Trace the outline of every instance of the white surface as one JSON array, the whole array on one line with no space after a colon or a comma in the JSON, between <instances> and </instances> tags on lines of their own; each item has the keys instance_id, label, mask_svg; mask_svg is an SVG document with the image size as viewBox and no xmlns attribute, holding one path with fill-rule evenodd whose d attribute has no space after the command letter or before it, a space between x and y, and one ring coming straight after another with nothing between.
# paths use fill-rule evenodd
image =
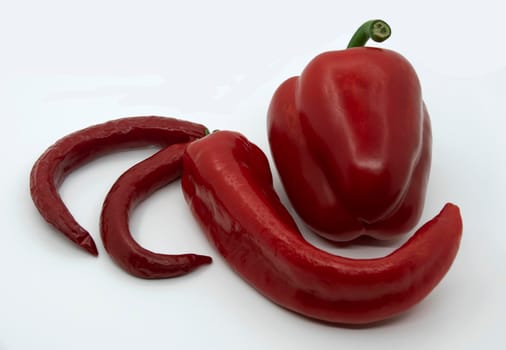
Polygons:
<instances>
[{"instance_id":1,"label":"white surface","mask_svg":"<svg viewBox=\"0 0 506 350\"><path fill-rule=\"evenodd\" d=\"M327 2L257 1L246 4L230 1L88 1L45 1L0 1L0 112L2 124L1 212L3 227L0 243L0 349L147 349L154 348L217 349L347 349L504 349L506 316L506 179L506 104L506 51L502 42L504 6L501 1L445 1L402 2L394 1ZM62 186L62 196L80 223L91 231L101 254L96 259L77 249L42 221L29 196L28 175L33 162L50 144L68 133L96 123L123 116L157 114L199 121L212 129L233 129L245 134L269 155L264 120L272 92L287 77L299 74L310 58L323 51L344 48L353 32L365 19L384 18L393 27L393 36L381 46L399 51L412 62L418 72L432 120L434 141L432 170L423 221L435 215L447 200L461 206L465 228L460 252L448 275L426 300L399 319L371 328L346 328L324 325L295 315L272 304L234 274L200 232L185 204L178 183L158 192L135 212L131 225L138 241L149 249L171 253L188 251L211 255L215 263L187 276L171 280L147 281L129 276L113 264L102 247L97 228L102 199L121 171L153 152L145 149L105 157L75 172ZM310 240L336 253L351 256L381 256L396 248L392 245L331 248L311 236Z\"/></svg>"}]
</instances>

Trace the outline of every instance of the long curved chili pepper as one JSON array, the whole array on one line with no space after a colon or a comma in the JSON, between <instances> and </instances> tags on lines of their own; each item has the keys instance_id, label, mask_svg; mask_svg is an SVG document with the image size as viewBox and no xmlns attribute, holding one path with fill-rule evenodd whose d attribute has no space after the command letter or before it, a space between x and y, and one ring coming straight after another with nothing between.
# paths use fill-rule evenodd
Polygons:
<instances>
[{"instance_id":1,"label":"long curved chili pepper","mask_svg":"<svg viewBox=\"0 0 506 350\"><path fill-rule=\"evenodd\" d=\"M149 145L165 146L177 143L187 142L202 137L207 133L207 129L202 125L172 118L152 116L122 118L89 127L65 136L47 149L34 164L30 176L30 189L33 202L46 221L52 225L79 246L91 254L97 256L98 252L95 244L89 233L78 224L63 202L58 192L58 188L70 172L87 162L107 153L120 149Z\"/></svg>"},{"instance_id":2,"label":"long curved chili pepper","mask_svg":"<svg viewBox=\"0 0 506 350\"><path fill-rule=\"evenodd\" d=\"M100 223L102 240L106 250L113 260L126 271L135 276L149 279L173 277L179 276L187 273L202 265L211 263L212 259L207 256L192 254L186 254L172 255L155 253L142 248L132 237L128 224L131 211L142 201L158 189L179 178L181 174L183 152L187 144L183 143L169 146L156 153L152 156L138 163L121 175L111 188L104 201Z\"/></svg>"},{"instance_id":3,"label":"long curved chili pepper","mask_svg":"<svg viewBox=\"0 0 506 350\"><path fill-rule=\"evenodd\" d=\"M182 186L185 198L207 237L235 271L261 293L272 301L288 309L309 317L334 323L355 324L365 324L393 317L417 304L439 283L449 269L457 253L462 233L462 222L458 207L452 204L446 204L440 214L425 224L402 246L387 256L374 259L354 259L336 256L312 246L303 238L294 221L279 199L273 187L272 177L267 159L261 150L237 132L220 131L192 143L186 149L183 159Z\"/></svg>"}]
</instances>

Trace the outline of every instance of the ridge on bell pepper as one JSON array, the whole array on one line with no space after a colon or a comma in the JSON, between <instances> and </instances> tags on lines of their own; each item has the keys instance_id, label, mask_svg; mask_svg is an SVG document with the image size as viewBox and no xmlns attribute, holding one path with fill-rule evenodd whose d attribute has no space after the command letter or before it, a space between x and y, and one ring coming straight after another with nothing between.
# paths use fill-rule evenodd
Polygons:
<instances>
[{"instance_id":1,"label":"ridge on bell pepper","mask_svg":"<svg viewBox=\"0 0 506 350\"><path fill-rule=\"evenodd\" d=\"M284 81L275 92L268 110L268 137L272 155L286 193L296 212L313 231L331 240L346 241L365 235L381 239L388 239L408 231L416 225L422 213L430 170L432 137L430 118L422 97L420 82L414 69L404 57L391 50L363 46L369 38L380 42L390 37L390 27L380 19L365 22L354 35L347 49L322 53L309 62L301 74Z\"/></svg>"}]
</instances>

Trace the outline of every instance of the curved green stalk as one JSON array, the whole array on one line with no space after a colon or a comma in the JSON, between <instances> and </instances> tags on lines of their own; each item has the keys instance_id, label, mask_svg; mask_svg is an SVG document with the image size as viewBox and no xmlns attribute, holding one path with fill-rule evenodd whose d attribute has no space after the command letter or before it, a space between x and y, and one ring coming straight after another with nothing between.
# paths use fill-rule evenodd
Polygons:
<instances>
[{"instance_id":1,"label":"curved green stalk","mask_svg":"<svg viewBox=\"0 0 506 350\"><path fill-rule=\"evenodd\" d=\"M364 46L369 39L371 39L377 42L381 42L389 38L391 34L391 28L385 21L378 19L365 22L362 26L360 26L351 39L347 47L347 48L358 47Z\"/></svg>"}]
</instances>

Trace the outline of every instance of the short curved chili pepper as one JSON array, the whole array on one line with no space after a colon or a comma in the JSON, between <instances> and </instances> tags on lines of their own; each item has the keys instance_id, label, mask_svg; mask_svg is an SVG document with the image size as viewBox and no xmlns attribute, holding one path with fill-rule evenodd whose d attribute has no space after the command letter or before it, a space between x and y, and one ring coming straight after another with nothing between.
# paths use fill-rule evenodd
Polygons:
<instances>
[{"instance_id":1,"label":"short curved chili pepper","mask_svg":"<svg viewBox=\"0 0 506 350\"><path fill-rule=\"evenodd\" d=\"M202 137L207 133L207 129L202 125L173 118L152 116L122 118L89 127L65 136L47 149L38 159L31 170L30 179L30 190L33 201L43 218L79 246L91 254L97 256L98 252L95 243L88 232L78 224L63 202L58 192L58 188L70 172L87 162L107 153L120 149L150 145L165 146L177 143L187 142Z\"/></svg>"},{"instance_id":2,"label":"short curved chili pepper","mask_svg":"<svg viewBox=\"0 0 506 350\"><path fill-rule=\"evenodd\" d=\"M279 199L274 189L268 161L261 150L238 133L222 131L213 133L190 144L183 155L182 187L185 198L207 237L235 271L267 298L288 309L309 317L334 323L363 324L390 318L410 308L426 297L445 275L457 254L462 232L462 223L458 207L448 203L439 214L420 228L406 243L388 256L374 259L353 259L332 255L309 244L300 233L294 221Z\"/></svg>"},{"instance_id":3,"label":"short curved chili pepper","mask_svg":"<svg viewBox=\"0 0 506 350\"><path fill-rule=\"evenodd\" d=\"M364 23L351 40L348 49L322 53L309 62L300 76L290 78L280 85L273 96L268 113L268 135L271 152L287 196L297 213L313 231L330 240L345 241L365 235L380 239L388 239L407 232L417 224L423 210L430 169L432 137L429 115L423 101L420 83L415 71L406 59L394 51L363 46L370 37L380 42L390 36L390 27L380 19Z\"/></svg>"},{"instance_id":4,"label":"short curved chili pepper","mask_svg":"<svg viewBox=\"0 0 506 350\"><path fill-rule=\"evenodd\" d=\"M135 276L148 279L174 277L183 275L202 265L211 263L212 259L207 256L192 254L186 254L172 255L155 253L143 248L133 239L129 229L129 217L132 210L143 200L158 189L172 182L180 177L182 165L182 155L187 144L183 143L169 146L133 166L120 176L111 188L104 201L100 222L102 241L107 252L118 265L126 271Z\"/></svg>"}]
</instances>

